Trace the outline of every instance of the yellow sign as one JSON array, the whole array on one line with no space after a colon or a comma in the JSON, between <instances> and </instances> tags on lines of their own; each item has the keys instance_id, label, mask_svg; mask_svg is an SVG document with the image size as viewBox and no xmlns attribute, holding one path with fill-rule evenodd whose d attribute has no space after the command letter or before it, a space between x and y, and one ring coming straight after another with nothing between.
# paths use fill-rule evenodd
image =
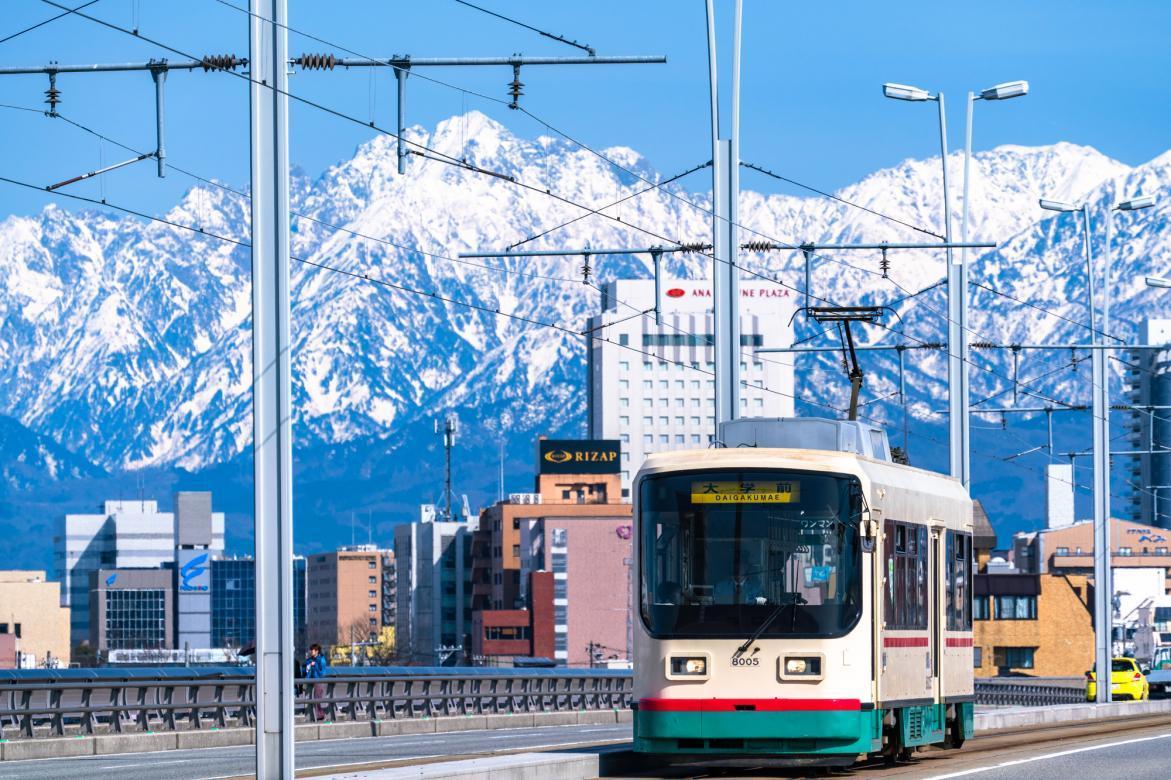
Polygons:
<instances>
[{"instance_id":1,"label":"yellow sign","mask_svg":"<svg viewBox=\"0 0 1171 780\"><path fill-rule=\"evenodd\" d=\"M691 503L696 504L706 504L795 503L800 501L800 483L793 481L779 481L772 480L748 482L691 482Z\"/></svg>"}]
</instances>

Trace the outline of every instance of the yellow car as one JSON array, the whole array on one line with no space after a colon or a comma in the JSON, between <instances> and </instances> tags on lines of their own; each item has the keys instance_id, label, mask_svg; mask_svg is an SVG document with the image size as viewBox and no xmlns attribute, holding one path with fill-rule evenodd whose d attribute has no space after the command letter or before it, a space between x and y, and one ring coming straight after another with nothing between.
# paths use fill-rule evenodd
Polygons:
<instances>
[{"instance_id":1,"label":"yellow car","mask_svg":"<svg viewBox=\"0 0 1171 780\"><path fill-rule=\"evenodd\" d=\"M1147 680L1138 664L1134 659L1125 657L1117 657L1112 660L1111 677L1112 700L1127 700L1144 701L1149 699L1150 692ZM1088 701L1095 701L1097 692L1096 687L1096 673L1090 670L1086 674L1087 680L1086 695Z\"/></svg>"}]
</instances>

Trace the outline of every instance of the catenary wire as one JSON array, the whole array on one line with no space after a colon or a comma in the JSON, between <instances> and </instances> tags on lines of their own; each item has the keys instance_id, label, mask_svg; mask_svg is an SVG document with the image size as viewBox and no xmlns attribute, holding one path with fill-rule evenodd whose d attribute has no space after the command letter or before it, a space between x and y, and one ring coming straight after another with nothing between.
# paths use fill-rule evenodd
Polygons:
<instances>
[{"instance_id":1,"label":"catenary wire","mask_svg":"<svg viewBox=\"0 0 1171 780\"><path fill-rule=\"evenodd\" d=\"M587 52L591 57L596 55L594 48L563 36L548 32L518 20L493 11L465 0L455 0L457 3L537 33L542 36L546 37Z\"/></svg>"},{"instance_id":2,"label":"catenary wire","mask_svg":"<svg viewBox=\"0 0 1171 780\"><path fill-rule=\"evenodd\" d=\"M67 9L63 12L18 31L10 34L0 39L0 44L5 43L32 31L49 24L57 20L73 14L77 11L93 5L101 0L90 0L81 5L71 9Z\"/></svg>"}]
</instances>

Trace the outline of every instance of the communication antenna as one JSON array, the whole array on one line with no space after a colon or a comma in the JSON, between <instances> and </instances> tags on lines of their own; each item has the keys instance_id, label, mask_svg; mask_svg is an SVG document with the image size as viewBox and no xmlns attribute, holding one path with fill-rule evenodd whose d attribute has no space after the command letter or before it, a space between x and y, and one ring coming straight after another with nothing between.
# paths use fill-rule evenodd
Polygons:
<instances>
[{"instance_id":1,"label":"communication antenna","mask_svg":"<svg viewBox=\"0 0 1171 780\"><path fill-rule=\"evenodd\" d=\"M444 495L445 509L444 520L450 522L454 520L453 510L454 496L452 484L452 455L458 430L458 418L453 411L446 416L442 430L444 439L445 459L445 478ZM437 419L434 423L434 429L436 434L440 433L439 421Z\"/></svg>"}]
</instances>

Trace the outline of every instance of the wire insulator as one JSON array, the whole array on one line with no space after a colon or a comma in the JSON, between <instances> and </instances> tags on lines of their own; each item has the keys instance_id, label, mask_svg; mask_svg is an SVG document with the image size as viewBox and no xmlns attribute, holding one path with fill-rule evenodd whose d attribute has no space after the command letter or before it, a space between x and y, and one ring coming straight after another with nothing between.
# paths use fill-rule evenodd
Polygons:
<instances>
[{"instance_id":1,"label":"wire insulator","mask_svg":"<svg viewBox=\"0 0 1171 780\"><path fill-rule=\"evenodd\" d=\"M748 251L761 252L769 251L775 248L771 242L763 241L751 241L744 244L743 248Z\"/></svg>"},{"instance_id":2,"label":"wire insulator","mask_svg":"<svg viewBox=\"0 0 1171 780\"><path fill-rule=\"evenodd\" d=\"M883 279L889 279L890 262L887 256L887 249L883 246L880 264L880 268Z\"/></svg>"},{"instance_id":3,"label":"wire insulator","mask_svg":"<svg viewBox=\"0 0 1171 780\"><path fill-rule=\"evenodd\" d=\"M335 68L338 62L338 58L332 54L303 54L295 60L295 63L305 70L331 70Z\"/></svg>"},{"instance_id":4,"label":"wire insulator","mask_svg":"<svg viewBox=\"0 0 1171 780\"><path fill-rule=\"evenodd\" d=\"M706 244L701 242L693 242L691 243L680 243L679 247L682 252L687 253L701 252L711 247L710 244Z\"/></svg>"},{"instance_id":5,"label":"wire insulator","mask_svg":"<svg viewBox=\"0 0 1171 780\"><path fill-rule=\"evenodd\" d=\"M512 81L508 83L509 93L511 97L511 101L509 105L509 109L518 109L518 105L519 97L524 94L523 89L524 85L519 79L520 69L520 65L514 63L512 67L514 76Z\"/></svg>"},{"instance_id":6,"label":"wire insulator","mask_svg":"<svg viewBox=\"0 0 1171 780\"><path fill-rule=\"evenodd\" d=\"M584 261L581 269L582 277L583 277L582 282L587 285L589 284L592 271L590 264L590 255L584 255Z\"/></svg>"},{"instance_id":7,"label":"wire insulator","mask_svg":"<svg viewBox=\"0 0 1171 780\"><path fill-rule=\"evenodd\" d=\"M232 54L214 54L205 56L200 60L204 71L219 70L230 71L243 64L244 60L236 55Z\"/></svg>"},{"instance_id":8,"label":"wire insulator","mask_svg":"<svg viewBox=\"0 0 1171 780\"><path fill-rule=\"evenodd\" d=\"M61 100L60 98L61 92L56 85L56 72L49 72L49 87L45 92L46 102L49 106L49 116L55 117L58 116L57 108Z\"/></svg>"}]
</instances>

